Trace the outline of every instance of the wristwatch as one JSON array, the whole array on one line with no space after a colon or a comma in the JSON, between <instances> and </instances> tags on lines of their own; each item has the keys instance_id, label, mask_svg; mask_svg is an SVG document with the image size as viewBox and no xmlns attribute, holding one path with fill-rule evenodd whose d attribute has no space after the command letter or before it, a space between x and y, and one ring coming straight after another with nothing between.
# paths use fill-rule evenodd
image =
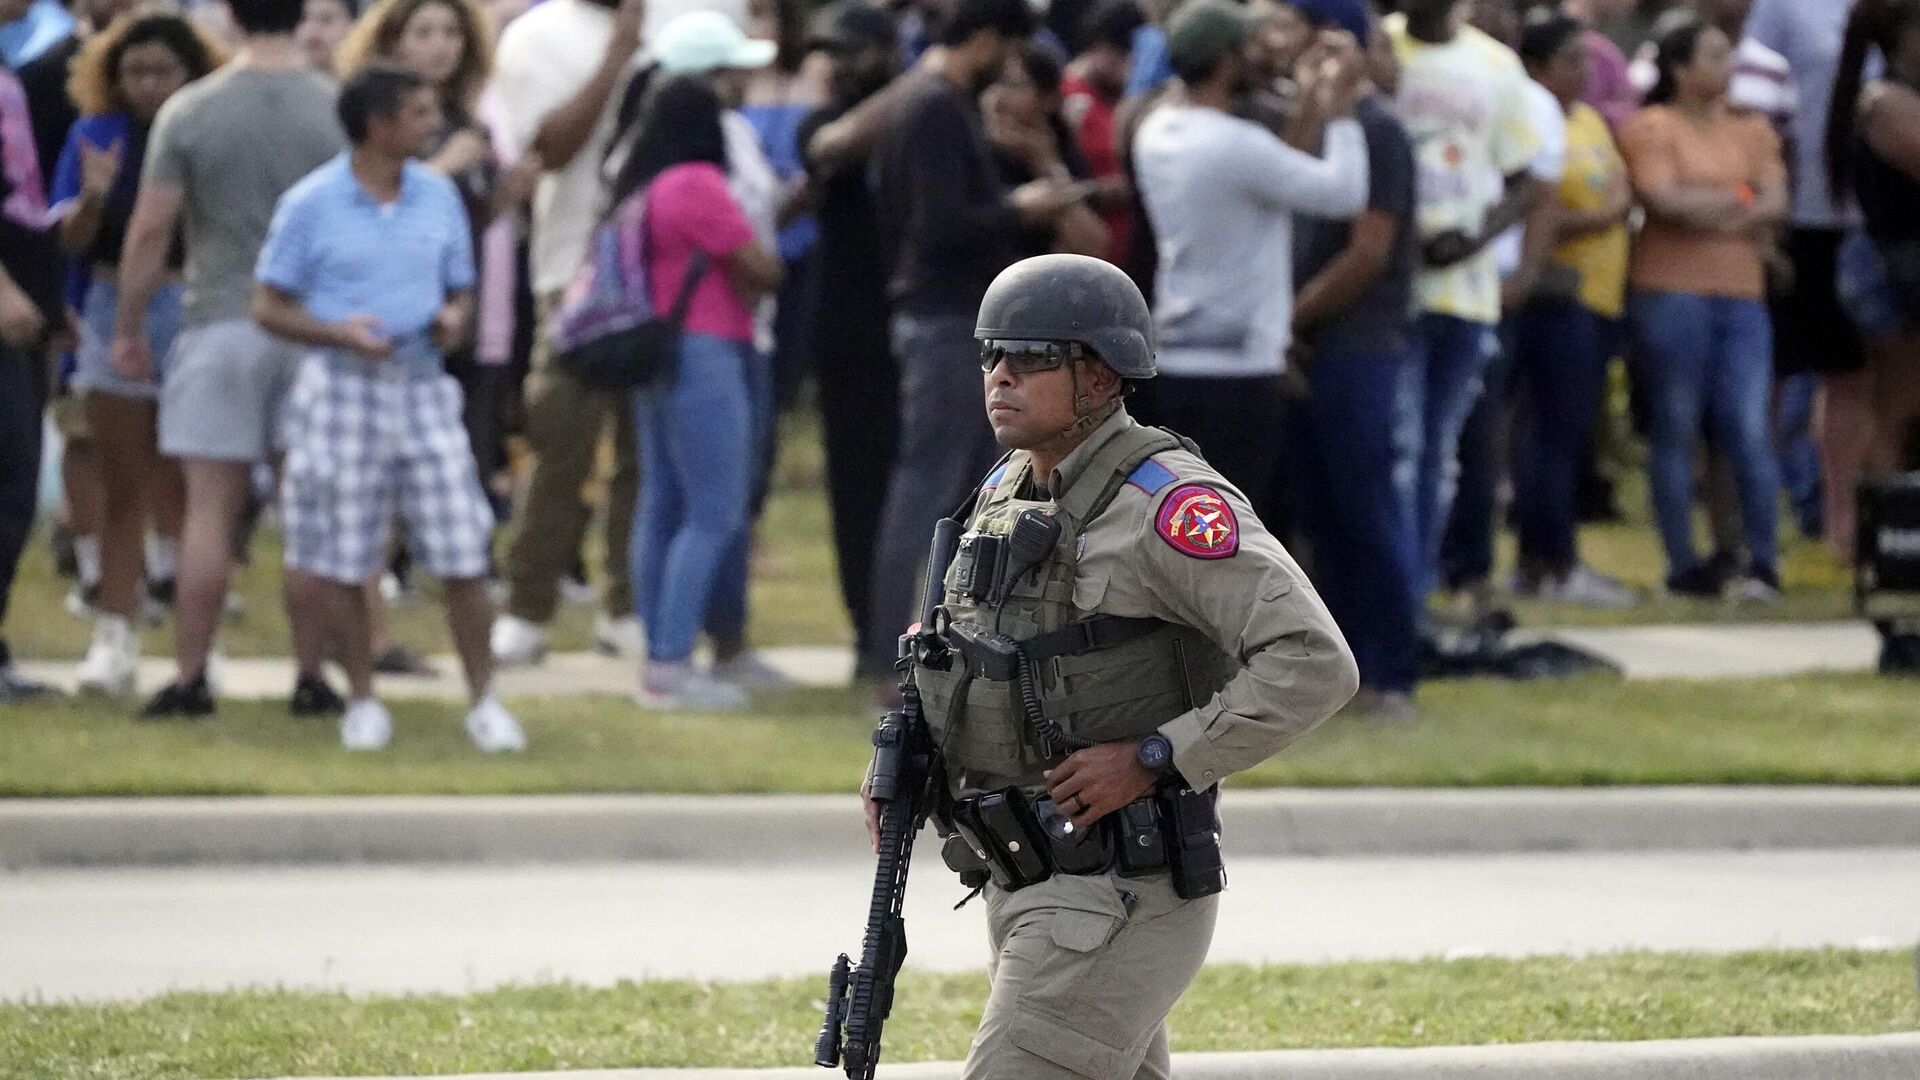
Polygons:
<instances>
[{"instance_id":1,"label":"wristwatch","mask_svg":"<svg viewBox=\"0 0 1920 1080\"><path fill-rule=\"evenodd\" d=\"M1143 738L1138 746L1136 753L1138 762L1149 771L1157 774L1164 773L1173 764L1173 749L1170 741L1162 734L1152 733Z\"/></svg>"}]
</instances>

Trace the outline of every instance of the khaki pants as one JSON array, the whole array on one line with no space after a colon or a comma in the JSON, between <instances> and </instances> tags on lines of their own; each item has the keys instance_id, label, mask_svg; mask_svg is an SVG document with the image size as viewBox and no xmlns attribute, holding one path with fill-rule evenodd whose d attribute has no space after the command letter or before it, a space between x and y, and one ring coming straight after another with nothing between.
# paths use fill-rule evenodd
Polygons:
<instances>
[{"instance_id":1,"label":"khaki pants","mask_svg":"<svg viewBox=\"0 0 1920 1080\"><path fill-rule=\"evenodd\" d=\"M1217 916L1217 896L1189 901L1178 899L1167 876L1131 880L1113 875L1060 875L1011 895L990 884L986 891L991 946L989 1002L964 1067L963 1080L1163 1080L1171 1075L1165 1017L1203 965Z\"/></svg>"},{"instance_id":2,"label":"khaki pants","mask_svg":"<svg viewBox=\"0 0 1920 1080\"><path fill-rule=\"evenodd\" d=\"M580 547L589 515L582 502L582 490L592 474L601 435L611 419L616 463L607 488L604 610L615 619L633 615L629 549L638 479L633 411L626 396L588 388L552 363L545 318L552 305L544 302L526 386L526 437L532 460L522 498L516 509L514 535L507 555L508 614L540 625L551 622L558 604L558 585Z\"/></svg>"}]
</instances>

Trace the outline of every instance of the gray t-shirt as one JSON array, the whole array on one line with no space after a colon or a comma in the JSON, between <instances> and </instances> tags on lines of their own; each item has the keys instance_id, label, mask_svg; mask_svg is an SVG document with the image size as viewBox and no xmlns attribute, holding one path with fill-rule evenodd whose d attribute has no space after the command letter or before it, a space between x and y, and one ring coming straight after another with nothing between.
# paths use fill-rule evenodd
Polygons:
<instances>
[{"instance_id":1,"label":"gray t-shirt","mask_svg":"<svg viewBox=\"0 0 1920 1080\"><path fill-rule=\"evenodd\" d=\"M144 165L143 183L176 187L184 193L181 215L186 252L184 325L195 326L249 315L254 267L279 197L298 180L343 150L347 144L335 113L336 86L319 73L240 67L212 74L179 92L160 110L153 128Z\"/></svg>"}]
</instances>

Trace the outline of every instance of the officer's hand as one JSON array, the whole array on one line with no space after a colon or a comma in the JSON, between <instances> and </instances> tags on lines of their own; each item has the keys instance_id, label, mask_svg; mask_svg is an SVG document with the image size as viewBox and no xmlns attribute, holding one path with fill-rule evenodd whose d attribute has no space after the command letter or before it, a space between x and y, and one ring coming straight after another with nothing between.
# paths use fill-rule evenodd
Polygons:
<instances>
[{"instance_id":1,"label":"officer's hand","mask_svg":"<svg viewBox=\"0 0 1920 1080\"><path fill-rule=\"evenodd\" d=\"M1079 827L1085 828L1143 796L1155 786L1158 778L1139 762L1137 756L1139 739L1120 742L1100 744L1074 752L1059 766L1045 773L1050 795L1055 805Z\"/></svg>"},{"instance_id":2,"label":"officer's hand","mask_svg":"<svg viewBox=\"0 0 1920 1080\"><path fill-rule=\"evenodd\" d=\"M870 780L864 780L861 786L860 793L864 805L865 817L870 839L870 844L873 854L878 855L878 850L880 835L880 806L869 796Z\"/></svg>"}]
</instances>

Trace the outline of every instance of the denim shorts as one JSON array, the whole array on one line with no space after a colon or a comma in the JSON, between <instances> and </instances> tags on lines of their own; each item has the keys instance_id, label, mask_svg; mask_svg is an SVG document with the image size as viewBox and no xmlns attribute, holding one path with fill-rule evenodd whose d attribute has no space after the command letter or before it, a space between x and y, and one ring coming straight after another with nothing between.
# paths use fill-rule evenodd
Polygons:
<instances>
[{"instance_id":1,"label":"denim shorts","mask_svg":"<svg viewBox=\"0 0 1920 1080\"><path fill-rule=\"evenodd\" d=\"M1842 305L1862 335L1871 338L1884 336L1916 324L1915 313L1890 276L1880 251L1868 235L1858 230L1849 233L1840 248L1836 269L1836 291Z\"/></svg>"},{"instance_id":2,"label":"denim shorts","mask_svg":"<svg viewBox=\"0 0 1920 1080\"><path fill-rule=\"evenodd\" d=\"M90 284L81 306L81 327L72 384L89 390L133 398L158 399L168 354L181 325L184 286L178 282L164 284L156 291L148 305L145 326L155 371L150 380L128 380L113 367L110 355L118 298L117 284L102 277L94 277Z\"/></svg>"}]
</instances>

